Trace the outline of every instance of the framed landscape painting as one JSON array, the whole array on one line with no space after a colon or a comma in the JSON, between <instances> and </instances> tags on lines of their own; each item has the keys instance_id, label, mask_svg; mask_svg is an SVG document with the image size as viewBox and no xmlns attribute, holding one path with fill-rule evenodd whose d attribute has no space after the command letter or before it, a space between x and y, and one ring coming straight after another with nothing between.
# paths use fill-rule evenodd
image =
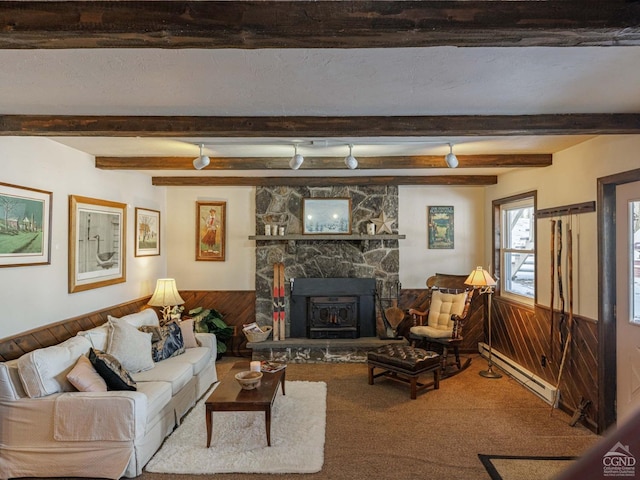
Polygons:
<instances>
[{"instance_id":1,"label":"framed landscape painting","mask_svg":"<svg viewBox=\"0 0 640 480\"><path fill-rule=\"evenodd\" d=\"M454 206L429 206L427 215L428 235L428 249L454 249Z\"/></svg>"},{"instance_id":2,"label":"framed landscape painting","mask_svg":"<svg viewBox=\"0 0 640 480\"><path fill-rule=\"evenodd\" d=\"M303 201L303 234L351 234L351 198L305 198Z\"/></svg>"},{"instance_id":3,"label":"framed landscape painting","mask_svg":"<svg viewBox=\"0 0 640 480\"><path fill-rule=\"evenodd\" d=\"M0 267L13 267L51 264L51 230L52 192L4 183L0 183Z\"/></svg>"},{"instance_id":4,"label":"framed landscape painting","mask_svg":"<svg viewBox=\"0 0 640 480\"><path fill-rule=\"evenodd\" d=\"M225 261L226 216L226 202L196 202L196 261Z\"/></svg>"},{"instance_id":5,"label":"framed landscape painting","mask_svg":"<svg viewBox=\"0 0 640 480\"><path fill-rule=\"evenodd\" d=\"M135 232L136 236L135 247L135 257L160 255L160 211L154 210L135 207Z\"/></svg>"},{"instance_id":6,"label":"framed landscape painting","mask_svg":"<svg viewBox=\"0 0 640 480\"><path fill-rule=\"evenodd\" d=\"M69 293L73 293L114 284L126 282L126 204L79 196L69 195Z\"/></svg>"}]
</instances>

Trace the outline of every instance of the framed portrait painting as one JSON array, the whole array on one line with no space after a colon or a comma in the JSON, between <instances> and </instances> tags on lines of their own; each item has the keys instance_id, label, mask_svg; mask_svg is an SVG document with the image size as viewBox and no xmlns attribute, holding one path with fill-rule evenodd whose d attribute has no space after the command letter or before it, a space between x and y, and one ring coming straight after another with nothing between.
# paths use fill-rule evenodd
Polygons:
<instances>
[{"instance_id":1,"label":"framed portrait painting","mask_svg":"<svg viewBox=\"0 0 640 480\"><path fill-rule=\"evenodd\" d=\"M126 204L73 195L69 195L69 293L73 293L114 284L126 282Z\"/></svg>"},{"instance_id":2,"label":"framed portrait painting","mask_svg":"<svg viewBox=\"0 0 640 480\"><path fill-rule=\"evenodd\" d=\"M303 234L351 234L351 198L305 198L303 201Z\"/></svg>"},{"instance_id":3,"label":"framed portrait painting","mask_svg":"<svg viewBox=\"0 0 640 480\"><path fill-rule=\"evenodd\" d=\"M226 202L198 202L196 204L196 261L225 261L226 215Z\"/></svg>"},{"instance_id":4,"label":"framed portrait painting","mask_svg":"<svg viewBox=\"0 0 640 480\"><path fill-rule=\"evenodd\" d=\"M0 183L0 267L12 267L51 264L51 227L52 193L47 191L3 183Z\"/></svg>"},{"instance_id":5,"label":"framed portrait painting","mask_svg":"<svg viewBox=\"0 0 640 480\"><path fill-rule=\"evenodd\" d=\"M429 206L427 215L428 235L428 249L454 249L454 206Z\"/></svg>"},{"instance_id":6,"label":"framed portrait painting","mask_svg":"<svg viewBox=\"0 0 640 480\"><path fill-rule=\"evenodd\" d=\"M160 255L160 211L142 208L135 207L135 257Z\"/></svg>"}]
</instances>

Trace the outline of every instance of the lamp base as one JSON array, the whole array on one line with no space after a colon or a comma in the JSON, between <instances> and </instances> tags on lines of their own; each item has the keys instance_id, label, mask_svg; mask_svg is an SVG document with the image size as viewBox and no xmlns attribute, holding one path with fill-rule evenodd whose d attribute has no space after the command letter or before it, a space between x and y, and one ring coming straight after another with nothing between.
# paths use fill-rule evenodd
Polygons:
<instances>
[{"instance_id":1,"label":"lamp base","mask_svg":"<svg viewBox=\"0 0 640 480\"><path fill-rule=\"evenodd\" d=\"M489 365L488 369L479 372L479 375L484 376L482 377L496 379L502 378L502 374L493 371L493 366Z\"/></svg>"}]
</instances>

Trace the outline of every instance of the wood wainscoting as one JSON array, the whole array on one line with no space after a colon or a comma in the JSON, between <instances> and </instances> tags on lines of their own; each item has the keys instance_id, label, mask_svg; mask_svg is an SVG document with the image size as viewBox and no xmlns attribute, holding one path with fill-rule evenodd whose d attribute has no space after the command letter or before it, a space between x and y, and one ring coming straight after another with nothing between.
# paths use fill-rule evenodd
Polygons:
<instances>
[{"instance_id":1,"label":"wood wainscoting","mask_svg":"<svg viewBox=\"0 0 640 480\"><path fill-rule=\"evenodd\" d=\"M560 319L560 312L554 311L554 339L551 343L550 321L549 308L539 305L534 308L506 300L494 294L493 302L492 333L492 343L494 348L525 368L551 384L556 385L563 352L560 345L558 324ZM591 401L583 423L597 434L599 416L597 365L598 340L597 321L574 315L572 338L568 351L561 379L559 408L572 415L582 399ZM542 355L546 357L546 366L542 366Z\"/></svg>"},{"instance_id":2,"label":"wood wainscoting","mask_svg":"<svg viewBox=\"0 0 640 480\"><path fill-rule=\"evenodd\" d=\"M10 337L0 340L0 362L15 359L33 350L57 344L74 336L80 331L87 330L106 322L108 315L119 317L140 311L147 307L149 296L90 313L47 325Z\"/></svg>"},{"instance_id":3,"label":"wood wainscoting","mask_svg":"<svg viewBox=\"0 0 640 480\"><path fill-rule=\"evenodd\" d=\"M140 311L147 307L150 295L142 298L44 326L0 340L0 361L6 361L18 358L22 355L36 349L57 344L76 335L78 331L87 330L106 322L108 315L119 317ZM255 291L179 291L185 302L185 311L199 306L214 308L224 315L226 323L232 326L237 327L255 320ZM246 342L240 328L236 328L238 333L234 337L232 347L236 353L242 354Z\"/></svg>"}]
</instances>

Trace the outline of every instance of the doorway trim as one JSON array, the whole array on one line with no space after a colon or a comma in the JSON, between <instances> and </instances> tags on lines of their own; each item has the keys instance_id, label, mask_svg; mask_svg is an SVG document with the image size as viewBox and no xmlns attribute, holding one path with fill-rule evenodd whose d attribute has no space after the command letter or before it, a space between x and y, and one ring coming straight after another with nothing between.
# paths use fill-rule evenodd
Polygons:
<instances>
[{"instance_id":1,"label":"doorway trim","mask_svg":"<svg viewBox=\"0 0 640 480\"><path fill-rule=\"evenodd\" d=\"M616 424L616 380L617 376L616 355L616 244L616 185L640 181L640 168L604 177L598 178L597 183L598 268L598 280L601 290L598 303L598 400L600 414L598 420L598 434Z\"/></svg>"}]
</instances>

